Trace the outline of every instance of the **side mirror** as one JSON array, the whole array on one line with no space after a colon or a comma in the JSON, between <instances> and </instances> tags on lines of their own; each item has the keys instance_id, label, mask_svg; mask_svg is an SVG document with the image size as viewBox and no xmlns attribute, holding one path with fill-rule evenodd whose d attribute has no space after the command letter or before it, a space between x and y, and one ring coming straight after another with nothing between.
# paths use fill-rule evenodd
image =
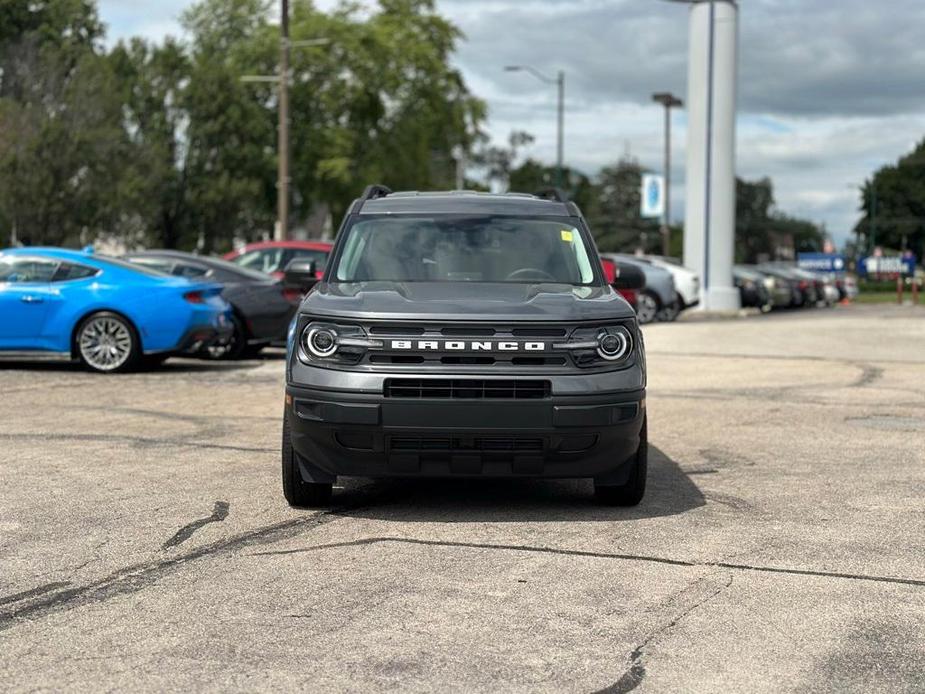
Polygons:
<instances>
[{"instance_id":1,"label":"side mirror","mask_svg":"<svg viewBox=\"0 0 925 694\"><path fill-rule=\"evenodd\" d=\"M284 271L283 284L288 289L295 289L302 293L306 293L312 289L318 281L316 274L316 261L303 258L295 258L288 263Z\"/></svg>"},{"instance_id":2,"label":"side mirror","mask_svg":"<svg viewBox=\"0 0 925 694\"><path fill-rule=\"evenodd\" d=\"M645 288L645 275L643 271L635 266L623 263L624 264L617 263L617 275L612 285L616 290L640 290Z\"/></svg>"}]
</instances>

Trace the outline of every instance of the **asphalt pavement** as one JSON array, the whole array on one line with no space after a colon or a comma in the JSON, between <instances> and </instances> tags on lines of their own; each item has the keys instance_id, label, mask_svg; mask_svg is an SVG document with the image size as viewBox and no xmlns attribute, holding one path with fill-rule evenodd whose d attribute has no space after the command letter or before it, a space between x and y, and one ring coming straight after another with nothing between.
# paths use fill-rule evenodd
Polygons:
<instances>
[{"instance_id":1,"label":"asphalt pavement","mask_svg":"<svg viewBox=\"0 0 925 694\"><path fill-rule=\"evenodd\" d=\"M330 512L289 510L279 488L279 453L284 363L279 353L236 365L172 359L158 371L121 376L96 376L62 364L0 364L0 691L197 691L201 690L691 692L924 692L925 675L925 308L854 306L723 321L648 326L650 493L636 510L596 507L590 482L342 482Z\"/></svg>"}]
</instances>

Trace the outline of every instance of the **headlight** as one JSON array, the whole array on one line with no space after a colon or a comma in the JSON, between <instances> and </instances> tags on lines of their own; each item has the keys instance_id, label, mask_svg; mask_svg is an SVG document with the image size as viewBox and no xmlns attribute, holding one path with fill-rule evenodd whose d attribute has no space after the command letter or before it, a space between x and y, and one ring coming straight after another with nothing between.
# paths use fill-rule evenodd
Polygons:
<instances>
[{"instance_id":1,"label":"headlight","mask_svg":"<svg viewBox=\"0 0 925 694\"><path fill-rule=\"evenodd\" d=\"M621 325L595 328L581 328L574 331L567 342L555 344L554 348L558 350L568 350L578 367L592 367L628 361L633 352L633 339L632 334L628 328Z\"/></svg>"},{"instance_id":2,"label":"headlight","mask_svg":"<svg viewBox=\"0 0 925 694\"><path fill-rule=\"evenodd\" d=\"M610 361L617 361L625 357L630 348L630 341L628 335L623 331L616 332L601 332L598 337L598 346L597 353L604 359Z\"/></svg>"},{"instance_id":3,"label":"headlight","mask_svg":"<svg viewBox=\"0 0 925 694\"><path fill-rule=\"evenodd\" d=\"M369 348L380 348L384 345L381 340L370 339L361 326L323 323L314 321L309 323L302 329L299 339L299 359L305 363L318 361L347 364L358 363Z\"/></svg>"},{"instance_id":4,"label":"headlight","mask_svg":"<svg viewBox=\"0 0 925 694\"><path fill-rule=\"evenodd\" d=\"M334 354L338 350L337 335L333 329L317 327L308 330L306 335L305 344L309 352L314 356L320 358L326 358Z\"/></svg>"}]
</instances>

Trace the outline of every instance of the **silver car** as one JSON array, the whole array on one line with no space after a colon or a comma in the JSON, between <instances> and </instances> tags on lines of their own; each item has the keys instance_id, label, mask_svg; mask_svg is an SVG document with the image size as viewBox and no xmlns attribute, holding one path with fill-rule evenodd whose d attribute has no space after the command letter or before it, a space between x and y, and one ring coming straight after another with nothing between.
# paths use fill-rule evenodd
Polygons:
<instances>
[{"instance_id":1,"label":"silver car","mask_svg":"<svg viewBox=\"0 0 925 694\"><path fill-rule=\"evenodd\" d=\"M642 325L657 320L670 322L676 319L680 311L680 306L673 276L669 271L641 260L631 255L617 254L603 254L618 264L630 265L639 268L645 275L645 287L638 293L637 308L637 318Z\"/></svg>"}]
</instances>

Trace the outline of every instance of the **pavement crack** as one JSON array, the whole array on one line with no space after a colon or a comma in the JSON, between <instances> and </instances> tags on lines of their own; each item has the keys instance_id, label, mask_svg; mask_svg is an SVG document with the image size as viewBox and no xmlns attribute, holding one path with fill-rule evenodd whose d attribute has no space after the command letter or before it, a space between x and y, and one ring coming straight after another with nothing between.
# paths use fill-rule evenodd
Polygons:
<instances>
[{"instance_id":1,"label":"pavement crack","mask_svg":"<svg viewBox=\"0 0 925 694\"><path fill-rule=\"evenodd\" d=\"M873 582L925 587L925 580L917 579L805 569L796 569L724 562L696 561L680 560L656 556L567 549L541 546L426 540L422 539L380 536L293 549L254 553L255 556L274 556L306 553L330 549L367 546L385 543L400 543L427 546L513 551L581 557L645 562L685 567L720 568L741 571L752 571L797 576L805 576Z\"/></svg>"},{"instance_id":2,"label":"pavement crack","mask_svg":"<svg viewBox=\"0 0 925 694\"><path fill-rule=\"evenodd\" d=\"M861 369L861 373L857 380L848 387L852 388L858 388L868 386L882 378L884 371L883 369L869 364L857 363L853 365Z\"/></svg>"},{"instance_id":3,"label":"pavement crack","mask_svg":"<svg viewBox=\"0 0 925 694\"><path fill-rule=\"evenodd\" d=\"M99 442L122 442L132 444L140 448L162 446L192 447L193 448L225 450L243 452L273 452L279 450L275 448L238 446L225 444L214 444L167 438L155 438L125 435L93 434L72 434L50 433L5 433L0 436L8 439L23 440Z\"/></svg>"},{"instance_id":4,"label":"pavement crack","mask_svg":"<svg viewBox=\"0 0 925 694\"><path fill-rule=\"evenodd\" d=\"M60 590L43 586L27 593L40 598L24 604L14 604L11 608L0 610L0 633L27 619L37 619L53 613L67 611L84 605L99 603L121 596L137 592L156 584L159 580L193 562L221 555L231 554L243 548L270 544L288 539L344 517L337 512L359 510L369 505L368 495L364 494L356 503L344 505L334 509L258 528L190 550L186 553L137 564L121 569L95 581L72 587L67 584L60 586ZM19 597L18 602L27 599Z\"/></svg>"},{"instance_id":5,"label":"pavement crack","mask_svg":"<svg viewBox=\"0 0 925 694\"><path fill-rule=\"evenodd\" d=\"M725 583L704 597L690 605L666 624L658 628L647 636L630 654L630 666L614 684L599 690L594 694L624 694L634 689L641 684L647 672L643 659L646 655L645 650L654 640L668 633L683 620L699 608L716 597L731 586L734 578L730 575ZM678 596L689 590L692 585L680 592ZM694 584L701 582L702 578L697 580Z\"/></svg>"},{"instance_id":6,"label":"pavement crack","mask_svg":"<svg viewBox=\"0 0 925 694\"><path fill-rule=\"evenodd\" d=\"M535 546L443 541L393 537L373 537L362 539L288 550L254 553L258 556L283 555L302 553L338 548L357 547L392 542L428 546L518 551L537 553L546 553L559 555L596 558L636 560L683 566L696 566L697 564L685 561L635 555L562 549Z\"/></svg>"},{"instance_id":7,"label":"pavement crack","mask_svg":"<svg viewBox=\"0 0 925 694\"><path fill-rule=\"evenodd\" d=\"M224 521L227 517L229 512L230 504L225 501L215 501L212 513L210 516L196 520L182 527L169 539L161 546L164 550L178 546L187 540L198 530L207 524Z\"/></svg>"}]
</instances>

